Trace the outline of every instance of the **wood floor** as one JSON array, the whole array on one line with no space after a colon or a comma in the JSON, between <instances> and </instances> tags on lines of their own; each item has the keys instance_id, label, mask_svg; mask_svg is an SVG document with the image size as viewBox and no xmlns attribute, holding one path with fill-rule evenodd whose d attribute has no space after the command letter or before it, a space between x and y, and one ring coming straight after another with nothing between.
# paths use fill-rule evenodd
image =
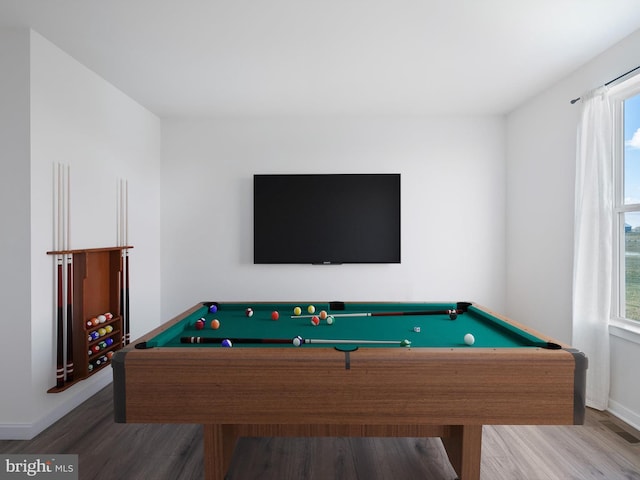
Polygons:
<instances>
[{"instance_id":1,"label":"wood floor","mask_svg":"<svg viewBox=\"0 0 640 480\"><path fill-rule=\"evenodd\" d=\"M112 388L107 387L31 441L0 441L0 453L73 453L79 455L80 480L199 480L203 478L201 427L196 425L142 425L113 423ZM456 478L439 439L393 439L323 438L315 439L242 438L237 445L228 477L235 480L451 480ZM585 426L556 427L514 426L484 426L481 480L543 480L640 479L640 434L606 413L589 410Z\"/></svg>"}]
</instances>

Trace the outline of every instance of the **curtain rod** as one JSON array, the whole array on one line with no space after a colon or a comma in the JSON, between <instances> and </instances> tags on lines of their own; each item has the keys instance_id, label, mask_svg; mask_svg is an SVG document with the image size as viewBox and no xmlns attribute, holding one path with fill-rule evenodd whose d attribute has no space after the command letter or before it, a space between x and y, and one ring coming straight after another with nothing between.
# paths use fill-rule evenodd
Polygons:
<instances>
[{"instance_id":1,"label":"curtain rod","mask_svg":"<svg viewBox=\"0 0 640 480\"><path fill-rule=\"evenodd\" d=\"M638 66L634 68L611 80L604 84L604 86L608 86L613 83L636 71L640 69L640 66ZM578 97L570 101L571 104L575 104L577 102L582 98Z\"/></svg>"}]
</instances>

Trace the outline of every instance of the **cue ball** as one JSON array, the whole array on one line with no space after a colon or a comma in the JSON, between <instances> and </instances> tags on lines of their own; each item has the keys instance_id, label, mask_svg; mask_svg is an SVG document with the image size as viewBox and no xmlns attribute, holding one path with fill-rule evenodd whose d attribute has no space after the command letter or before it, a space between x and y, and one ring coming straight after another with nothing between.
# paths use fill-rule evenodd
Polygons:
<instances>
[{"instance_id":1,"label":"cue ball","mask_svg":"<svg viewBox=\"0 0 640 480\"><path fill-rule=\"evenodd\" d=\"M302 309L298 306L296 306L293 310L293 314L297 316L302 314Z\"/></svg>"},{"instance_id":2,"label":"cue ball","mask_svg":"<svg viewBox=\"0 0 640 480\"><path fill-rule=\"evenodd\" d=\"M245 313L247 317L251 317L253 314L253 310L251 308L247 308L245 311Z\"/></svg>"},{"instance_id":3,"label":"cue ball","mask_svg":"<svg viewBox=\"0 0 640 480\"><path fill-rule=\"evenodd\" d=\"M311 305L309 305L307 309L308 313L311 314L315 313L315 306Z\"/></svg>"},{"instance_id":4,"label":"cue ball","mask_svg":"<svg viewBox=\"0 0 640 480\"><path fill-rule=\"evenodd\" d=\"M473 335L471 333L467 333L464 337L464 340L465 344L469 345L473 345L475 343L475 339Z\"/></svg>"},{"instance_id":5,"label":"cue ball","mask_svg":"<svg viewBox=\"0 0 640 480\"><path fill-rule=\"evenodd\" d=\"M274 321L279 319L279 315L278 311L273 311L271 315L272 320L274 320Z\"/></svg>"},{"instance_id":6,"label":"cue ball","mask_svg":"<svg viewBox=\"0 0 640 480\"><path fill-rule=\"evenodd\" d=\"M211 328L214 329L218 329L220 327L220 323L219 320L215 319L211 321Z\"/></svg>"},{"instance_id":7,"label":"cue ball","mask_svg":"<svg viewBox=\"0 0 640 480\"><path fill-rule=\"evenodd\" d=\"M100 323L105 323L106 321L106 316L104 315L99 315L98 314L97 319L99 322Z\"/></svg>"}]
</instances>

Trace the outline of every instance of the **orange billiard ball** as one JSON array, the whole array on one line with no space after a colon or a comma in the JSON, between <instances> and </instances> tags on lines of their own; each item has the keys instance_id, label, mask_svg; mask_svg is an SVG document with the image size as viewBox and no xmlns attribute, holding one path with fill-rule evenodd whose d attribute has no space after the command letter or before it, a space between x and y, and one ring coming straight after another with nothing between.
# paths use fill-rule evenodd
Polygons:
<instances>
[{"instance_id":1,"label":"orange billiard ball","mask_svg":"<svg viewBox=\"0 0 640 480\"><path fill-rule=\"evenodd\" d=\"M213 319L210 325L212 329L218 329L220 326L220 321L216 319Z\"/></svg>"}]
</instances>

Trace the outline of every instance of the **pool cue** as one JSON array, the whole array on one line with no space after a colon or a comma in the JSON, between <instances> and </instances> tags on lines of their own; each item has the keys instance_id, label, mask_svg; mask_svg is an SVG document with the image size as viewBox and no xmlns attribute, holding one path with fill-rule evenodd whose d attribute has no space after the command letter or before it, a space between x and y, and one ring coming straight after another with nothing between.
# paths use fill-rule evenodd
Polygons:
<instances>
[{"instance_id":1,"label":"pool cue","mask_svg":"<svg viewBox=\"0 0 640 480\"><path fill-rule=\"evenodd\" d=\"M127 247L125 250L125 269L126 273L125 284L125 322L124 326L125 332L125 345L129 344L130 340L130 300L129 277L129 251ZM125 180L125 210L124 208L125 216L125 246L128 246L129 211L128 192L128 180Z\"/></svg>"},{"instance_id":2,"label":"pool cue","mask_svg":"<svg viewBox=\"0 0 640 480\"><path fill-rule=\"evenodd\" d=\"M180 343L195 344L213 344L220 343L225 340L229 340L233 343L244 344L295 344L294 342L297 338L300 344L375 344L398 345L404 345L408 346L411 343L407 340L366 340L344 339L305 339L301 337L295 337L290 339L276 338L240 338L218 337L190 337L186 336L180 338Z\"/></svg>"},{"instance_id":3,"label":"pool cue","mask_svg":"<svg viewBox=\"0 0 640 480\"><path fill-rule=\"evenodd\" d=\"M72 254L67 252L67 277L66 281L67 295L66 326L67 331L66 334L67 342L66 351L67 355L66 370L66 381L73 381L74 377L73 342L73 299L72 258ZM67 193L66 200L66 238L65 249L70 250L70 166L67 165L66 189Z\"/></svg>"},{"instance_id":4,"label":"pool cue","mask_svg":"<svg viewBox=\"0 0 640 480\"><path fill-rule=\"evenodd\" d=\"M56 304L57 312L57 329L56 346L57 350L56 355L56 387L60 388L64 386L64 330L63 307L63 255L56 255L57 269L57 300ZM61 173L60 163L54 165L54 200L56 203L56 212L54 224L54 240L56 250L60 248L61 212L60 196L61 184L60 172Z\"/></svg>"},{"instance_id":5,"label":"pool cue","mask_svg":"<svg viewBox=\"0 0 640 480\"><path fill-rule=\"evenodd\" d=\"M367 340L345 339L307 339L301 338L301 343L306 344L373 344L401 345L406 346L410 345L411 342L408 340Z\"/></svg>"},{"instance_id":6,"label":"pool cue","mask_svg":"<svg viewBox=\"0 0 640 480\"><path fill-rule=\"evenodd\" d=\"M390 316L432 315L456 315L462 313L462 310L450 309L444 310L411 311L381 312L364 312L344 313L342 314L338 313L334 314L334 313L328 314L334 317L367 317ZM292 315L291 318L310 318L318 314L306 314L304 315Z\"/></svg>"},{"instance_id":7,"label":"pool cue","mask_svg":"<svg viewBox=\"0 0 640 480\"><path fill-rule=\"evenodd\" d=\"M122 323L121 342L123 347L125 345L126 337L124 329L125 301L125 275L124 271L125 265L124 258L125 252L122 248L120 258L120 270L119 274L120 288L120 306L119 311ZM124 230L123 213L123 180L119 179L118 206L118 214L119 232L118 245L122 247L124 246L124 235L123 228Z\"/></svg>"},{"instance_id":8,"label":"pool cue","mask_svg":"<svg viewBox=\"0 0 640 480\"><path fill-rule=\"evenodd\" d=\"M185 337L187 336L179 338L181 343L190 344L209 344L220 343L225 340L229 340L233 343L244 344L293 344L293 338L250 338L216 337Z\"/></svg>"}]
</instances>

